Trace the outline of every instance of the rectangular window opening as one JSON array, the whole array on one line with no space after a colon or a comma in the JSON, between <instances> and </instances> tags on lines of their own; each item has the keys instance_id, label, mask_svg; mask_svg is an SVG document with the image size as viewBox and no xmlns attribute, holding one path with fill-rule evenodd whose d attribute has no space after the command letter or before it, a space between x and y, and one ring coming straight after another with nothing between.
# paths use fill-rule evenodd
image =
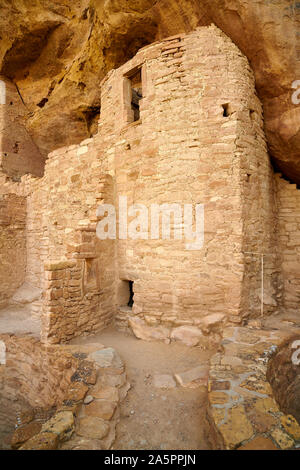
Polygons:
<instances>
[{"instance_id":1,"label":"rectangular window opening","mask_svg":"<svg viewBox=\"0 0 300 470\"><path fill-rule=\"evenodd\" d=\"M124 103L127 114L126 120L128 124L134 122L140 121L141 116L140 113L140 102L143 97L142 76L142 68L138 67L133 70L124 76Z\"/></svg>"},{"instance_id":2,"label":"rectangular window opening","mask_svg":"<svg viewBox=\"0 0 300 470\"><path fill-rule=\"evenodd\" d=\"M131 108L134 114L134 122L140 120L140 101L143 97L142 88L142 80L141 67L135 74L130 77L129 78L131 82Z\"/></svg>"}]
</instances>

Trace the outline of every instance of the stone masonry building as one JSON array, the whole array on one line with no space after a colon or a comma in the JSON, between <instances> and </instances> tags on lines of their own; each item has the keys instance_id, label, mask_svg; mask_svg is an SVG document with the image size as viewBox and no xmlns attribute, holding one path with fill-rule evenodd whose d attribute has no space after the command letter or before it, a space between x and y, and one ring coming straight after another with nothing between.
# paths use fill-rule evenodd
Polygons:
<instances>
[{"instance_id":1,"label":"stone masonry building","mask_svg":"<svg viewBox=\"0 0 300 470\"><path fill-rule=\"evenodd\" d=\"M262 105L256 95L254 76L246 58L227 36L214 26L197 28L194 32L169 38L141 49L134 58L116 70L112 70L101 84L101 115L97 134L79 145L58 149L49 155L41 177L42 158L37 147L22 126L22 104L13 84L6 81L6 103L1 105L0 242L0 306L4 307L23 284L40 293L31 304L32 314L41 320L41 337L43 342L59 343L100 330L114 321L122 328L131 327L138 337L173 339L183 326L192 328L193 334L212 332L231 324L242 324L260 315L262 301L265 315L285 310L296 311L299 305L300 287L299 259L300 255L300 193L296 186L276 175L270 163L263 127ZM187 250L185 239L151 239L150 230L139 239L99 239L96 234L98 221L97 208L103 204L113 204L118 209L120 196L127 196L128 206L141 203L148 208L153 204L204 204L204 244L200 250ZM262 254L264 254L263 293L262 297ZM8 145L8 134L18 140ZM133 305L127 306L133 290Z\"/></svg>"}]
</instances>

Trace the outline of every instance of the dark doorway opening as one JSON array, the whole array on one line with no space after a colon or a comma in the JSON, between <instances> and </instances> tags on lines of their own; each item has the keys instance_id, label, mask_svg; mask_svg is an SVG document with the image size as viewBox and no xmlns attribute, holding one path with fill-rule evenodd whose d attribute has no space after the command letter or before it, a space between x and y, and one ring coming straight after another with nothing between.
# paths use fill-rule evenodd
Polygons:
<instances>
[{"instance_id":1,"label":"dark doorway opening","mask_svg":"<svg viewBox=\"0 0 300 470\"><path fill-rule=\"evenodd\" d=\"M134 282L130 280L121 280L118 287L118 305L121 307L132 308L132 307L134 303Z\"/></svg>"},{"instance_id":2,"label":"dark doorway opening","mask_svg":"<svg viewBox=\"0 0 300 470\"><path fill-rule=\"evenodd\" d=\"M223 111L223 117L228 117L230 116L229 109L229 103L224 104L222 105Z\"/></svg>"},{"instance_id":3,"label":"dark doorway opening","mask_svg":"<svg viewBox=\"0 0 300 470\"><path fill-rule=\"evenodd\" d=\"M129 285L129 300L127 306L128 304L128 307L132 308L134 303L134 296L133 285L133 281L128 281Z\"/></svg>"}]
</instances>

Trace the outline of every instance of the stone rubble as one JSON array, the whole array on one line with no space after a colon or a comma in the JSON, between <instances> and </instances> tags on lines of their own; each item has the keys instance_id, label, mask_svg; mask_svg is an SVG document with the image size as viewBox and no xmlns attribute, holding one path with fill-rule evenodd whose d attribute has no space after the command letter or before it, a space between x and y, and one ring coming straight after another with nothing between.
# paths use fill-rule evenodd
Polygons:
<instances>
[{"instance_id":1,"label":"stone rubble","mask_svg":"<svg viewBox=\"0 0 300 470\"><path fill-rule=\"evenodd\" d=\"M57 368L61 367L62 379L56 388L60 387L60 391L53 401L53 410L50 417L43 413L43 407L39 412L33 407L33 412L23 414L17 427L11 439L11 448L23 450L41 450L81 448L84 442L85 448L110 449L115 439L115 429L120 417L119 405L125 398L130 387L127 381L123 361L113 348L106 348L98 344L90 344L82 346L70 345L51 346L43 353L44 346L34 339L29 337L21 338L2 336L6 343L11 365L15 363L14 372L18 370L18 358L23 356L29 365L32 356L34 371L30 376L31 381L28 396L32 396L35 383L35 373L39 382L43 381L43 370L37 370L37 356L45 353L45 359L54 366L53 377L57 376ZM50 402L51 390L42 393L45 404ZM29 384L25 383L21 387L24 391ZM57 361L55 354L59 354L61 363ZM21 380L27 380L22 373ZM26 351L24 345L29 348L24 356ZM67 370L69 375L64 377ZM0 367L0 380L2 370Z\"/></svg>"}]
</instances>

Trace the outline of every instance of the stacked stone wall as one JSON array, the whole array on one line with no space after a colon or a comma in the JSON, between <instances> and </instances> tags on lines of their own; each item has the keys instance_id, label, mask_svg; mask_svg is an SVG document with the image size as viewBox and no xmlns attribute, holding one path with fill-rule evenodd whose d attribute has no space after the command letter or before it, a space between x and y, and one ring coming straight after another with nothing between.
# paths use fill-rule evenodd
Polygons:
<instances>
[{"instance_id":1,"label":"stacked stone wall","mask_svg":"<svg viewBox=\"0 0 300 470\"><path fill-rule=\"evenodd\" d=\"M26 262L26 201L24 197L13 194L8 194L4 195L0 195L0 283L1 287L0 296L0 307L5 306L18 287L20 287L25 278Z\"/></svg>"},{"instance_id":2,"label":"stacked stone wall","mask_svg":"<svg viewBox=\"0 0 300 470\"><path fill-rule=\"evenodd\" d=\"M279 247L282 265L281 269L283 285L282 302L283 311L293 313L299 314L300 292L300 274L299 270L300 262L300 191L295 184L291 184L287 181L281 178L281 175L276 175L278 208Z\"/></svg>"}]
</instances>

